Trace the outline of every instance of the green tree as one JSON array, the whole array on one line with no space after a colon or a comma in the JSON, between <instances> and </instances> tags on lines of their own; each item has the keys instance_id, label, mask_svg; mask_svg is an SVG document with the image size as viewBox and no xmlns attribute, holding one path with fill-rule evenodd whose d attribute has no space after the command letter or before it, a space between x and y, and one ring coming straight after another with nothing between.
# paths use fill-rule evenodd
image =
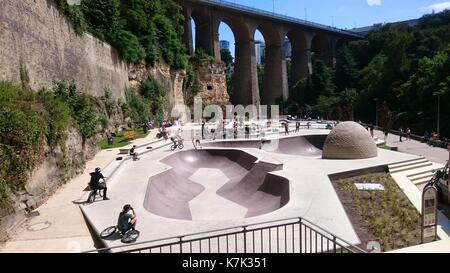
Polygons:
<instances>
[{"instance_id":1,"label":"green tree","mask_svg":"<svg viewBox=\"0 0 450 273\"><path fill-rule=\"evenodd\" d=\"M103 40L110 41L114 41L114 36L118 31L122 29L122 23L120 19L120 0L98 0L94 1L81 1L81 8L90 31L97 37Z\"/></svg>"},{"instance_id":2,"label":"green tree","mask_svg":"<svg viewBox=\"0 0 450 273\"><path fill-rule=\"evenodd\" d=\"M185 47L181 40L178 37L178 35L171 22L167 17L160 15L156 15L153 20L155 27L156 31L156 35L158 42L158 46L164 59L168 64L177 69L184 69L187 64L187 57L185 53L186 51Z\"/></svg>"},{"instance_id":3,"label":"green tree","mask_svg":"<svg viewBox=\"0 0 450 273\"><path fill-rule=\"evenodd\" d=\"M335 81L337 90L341 91L347 88L356 88L358 81L358 73L356 60L347 46L338 51L336 67L335 76Z\"/></svg>"},{"instance_id":4,"label":"green tree","mask_svg":"<svg viewBox=\"0 0 450 273\"><path fill-rule=\"evenodd\" d=\"M145 54L145 50L139 43L138 38L134 34L129 31L121 30L117 30L113 35L112 39L112 43L114 47L118 48L120 55L126 60L132 63L139 63L144 58Z\"/></svg>"},{"instance_id":5,"label":"green tree","mask_svg":"<svg viewBox=\"0 0 450 273\"><path fill-rule=\"evenodd\" d=\"M233 63L234 59L231 54L230 50L226 49L222 49L221 52L221 59L225 64L228 67Z\"/></svg>"},{"instance_id":6,"label":"green tree","mask_svg":"<svg viewBox=\"0 0 450 273\"><path fill-rule=\"evenodd\" d=\"M322 95L323 96L330 96L334 94L335 90L333 70L325 65L323 61L316 61L314 65L313 72L312 77L311 75L311 80L315 94L317 98Z\"/></svg>"},{"instance_id":7,"label":"green tree","mask_svg":"<svg viewBox=\"0 0 450 273\"><path fill-rule=\"evenodd\" d=\"M145 98L151 100L152 114L156 115L159 110L161 109L166 95L166 91L164 87L154 78L153 77L149 77L141 83L140 90L140 94Z\"/></svg>"}]
</instances>

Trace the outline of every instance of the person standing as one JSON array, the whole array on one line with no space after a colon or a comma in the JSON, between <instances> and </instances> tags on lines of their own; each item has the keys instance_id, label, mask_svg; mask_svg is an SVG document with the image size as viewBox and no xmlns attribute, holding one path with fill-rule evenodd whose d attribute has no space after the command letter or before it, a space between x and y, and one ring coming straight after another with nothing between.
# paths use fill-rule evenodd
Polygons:
<instances>
[{"instance_id":1,"label":"person standing","mask_svg":"<svg viewBox=\"0 0 450 273\"><path fill-rule=\"evenodd\" d=\"M407 135L407 139L408 141L411 140L411 129L409 128L408 127L406 133Z\"/></svg>"},{"instance_id":2,"label":"person standing","mask_svg":"<svg viewBox=\"0 0 450 273\"><path fill-rule=\"evenodd\" d=\"M223 139L226 139L226 123L223 119L222 124L223 132L222 130L223 135Z\"/></svg>"},{"instance_id":3,"label":"person standing","mask_svg":"<svg viewBox=\"0 0 450 273\"><path fill-rule=\"evenodd\" d=\"M200 148L202 148L201 143L201 138L199 134L197 134L193 137L192 142L193 143L195 150L196 150Z\"/></svg>"},{"instance_id":4,"label":"person standing","mask_svg":"<svg viewBox=\"0 0 450 273\"><path fill-rule=\"evenodd\" d=\"M398 137L400 138L399 141L402 142L403 142L402 137L403 139L403 134L404 132L402 128L400 128L399 131L400 136Z\"/></svg>"},{"instance_id":5,"label":"person standing","mask_svg":"<svg viewBox=\"0 0 450 273\"><path fill-rule=\"evenodd\" d=\"M238 122L236 121L234 121L233 127L233 131L234 139L237 139L238 137Z\"/></svg>"},{"instance_id":6,"label":"person standing","mask_svg":"<svg viewBox=\"0 0 450 273\"><path fill-rule=\"evenodd\" d=\"M107 137L108 145L111 146L115 143L114 142L113 137L110 131L107 132Z\"/></svg>"},{"instance_id":7,"label":"person standing","mask_svg":"<svg viewBox=\"0 0 450 273\"><path fill-rule=\"evenodd\" d=\"M285 131L285 135L289 135L289 126L288 122L286 122L284 123Z\"/></svg>"},{"instance_id":8,"label":"person standing","mask_svg":"<svg viewBox=\"0 0 450 273\"><path fill-rule=\"evenodd\" d=\"M300 130L300 121L297 121L296 124L296 131L294 132L298 133Z\"/></svg>"},{"instance_id":9,"label":"person standing","mask_svg":"<svg viewBox=\"0 0 450 273\"><path fill-rule=\"evenodd\" d=\"M205 140L204 131L205 133L205 126L206 124L204 120L202 123L201 132L202 130L201 135L202 133L201 137L202 135L202 140Z\"/></svg>"},{"instance_id":10,"label":"person standing","mask_svg":"<svg viewBox=\"0 0 450 273\"><path fill-rule=\"evenodd\" d=\"M370 133L372 137L373 139L374 137L374 129L375 131L374 125L371 125L370 128Z\"/></svg>"}]
</instances>

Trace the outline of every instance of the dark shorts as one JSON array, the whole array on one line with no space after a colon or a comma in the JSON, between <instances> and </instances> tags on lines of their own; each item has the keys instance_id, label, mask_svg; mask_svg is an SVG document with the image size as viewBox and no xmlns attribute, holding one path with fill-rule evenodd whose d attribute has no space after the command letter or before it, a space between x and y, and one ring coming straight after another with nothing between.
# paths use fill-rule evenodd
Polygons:
<instances>
[{"instance_id":1,"label":"dark shorts","mask_svg":"<svg viewBox=\"0 0 450 273\"><path fill-rule=\"evenodd\" d=\"M106 189L107 187L105 183L100 183L96 184L92 186L91 187L92 190Z\"/></svg>"},{"instance_id":2,"label":"dark shorts","mask_svg":"<svg viewBox=\"0 0 450 273\"><path fill-rule=\"evenodd\" d=\"M130 221L127 225L126 229L122 230L119 231L123 234L124 234L128 232L129 231L134 228L132 224L131 223Z\"/></svg>"}]
</instances>

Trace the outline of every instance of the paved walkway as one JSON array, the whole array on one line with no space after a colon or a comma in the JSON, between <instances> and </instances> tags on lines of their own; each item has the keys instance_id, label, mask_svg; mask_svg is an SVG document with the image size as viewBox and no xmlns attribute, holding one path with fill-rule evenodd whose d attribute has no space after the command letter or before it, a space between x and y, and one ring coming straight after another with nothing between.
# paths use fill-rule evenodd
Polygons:
<instances>
[{"instance_id":1,"label":"paved walkway","mask_svg":"<svg viewBox=\"0 0 450 273\"><path fill-rule=\"evenodd\" d=\"M78 206L79 202L83 202L87 193L82 191L85 189L90 178L89 173L93 171L96 167L104 168L110 164L118 154L119 148L108 150L103 150L96 155L93 160L87 162L85 170L80 176L76 177L56 191L48 200L48 201L38 208L39 215L28 219L16 229L10 240L0 247L0 253L40 253L44 252L49 253L78 252L94 248L94 243L81 211ZM157 130L155 129L145 138L136 140L132 145L140 145L154 141ZM40 227L46 226L50 227L40 230Z\"/></svg>"},{"instance_id":2,"label":"paved walkway","mask_svg":"<svg viewBox=\"0 0 450 273\"><path fill-rule=\"evenodd\" d=\"M401 143L398 135L390 134L387 139L386 144L391 147L397 147L400 152L423 156L431 162L445 165L449 159L449 151L445 149L433 147L415 140L407 140L404 137ZM439 241L435 242L392 251L391 253L450 253L450 221L440 212L438 212L438 225L437 232L440 239ZM400 187L405 193L411 202L421 214L422 206L422 191L410 181L403 171L402 173L392 174L392 176ZM382 131L375 131L375 136L381 139L385 139Z\"/></svg>"},{"instance_id":3,"label":"paved walkway","mask_svg":"<svg viewBox=\"0 0 450 273\"><path fill-rule=\"evenodd\" d=\"M387 141L387 145L391 147L398 147L398 150L401 152L412 154L420 156L424 156L426 158L430 161L435 163L439 163L445 165L449 159L449 151L445 149L433 147L421 142L413 140L407 140L404 137L403 142L399 142L399 136L391 134L388 135ZM375 136L381 139L384 139L384 134L380 131L375 131Z\"/></svg>"}]
</instances>

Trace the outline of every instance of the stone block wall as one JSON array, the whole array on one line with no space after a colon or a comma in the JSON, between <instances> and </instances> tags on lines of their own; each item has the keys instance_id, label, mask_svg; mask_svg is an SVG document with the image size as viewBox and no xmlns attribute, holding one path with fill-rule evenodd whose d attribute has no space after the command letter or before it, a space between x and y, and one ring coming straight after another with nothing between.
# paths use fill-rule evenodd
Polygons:
<instances>
[{"instance_id":1,"label":"stone block wall","mask_svg":"<svg viewBox=\"0 0 450 273\"><path fill-rule=\"evenodd\" d=\"M110 88L115 99L124 98L124 88L128 83L128 73L126 63L120 60L117 51L108 44L100 41L89 34L77 35L62 14L59 13L53 0L1 0L0 17L0 80L5 80L20 83L20 63L24 64L27 68L30 78L30 85L33 90L38 90L43 87L52 87L54 81L67 80L74 80L80 88L95 96L103 96L105 88Z\"/></svg>"}]
</instances>

